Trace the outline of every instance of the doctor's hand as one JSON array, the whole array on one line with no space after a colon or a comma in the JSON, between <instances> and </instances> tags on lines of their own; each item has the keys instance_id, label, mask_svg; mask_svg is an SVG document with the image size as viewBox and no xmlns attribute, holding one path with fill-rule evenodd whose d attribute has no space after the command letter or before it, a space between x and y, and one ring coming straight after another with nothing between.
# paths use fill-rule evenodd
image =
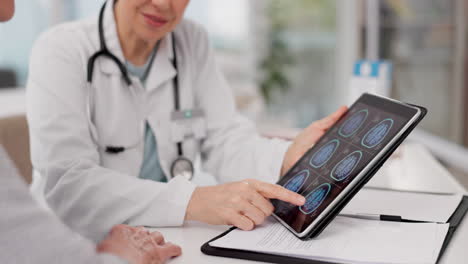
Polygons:
<instances>
[{"instance_id":1,"label":"doctor's hand","mask_svg":"<svg viewBox=\"0 0 468 264\"><path fill-rule=\"evenodd\" d=\"M274 212L274 207L268 199L278 199L299 206L303 205L305 201L304 197L294 192L288 190L279 185L267 183L251 179L241 181L214 186L202 187L197 187L193 193L186 212L186 220L194 220L216 225L232 225L244 230L250 230L261 223Z\"/></svg>"},{"instance_id":2,"label":"doctor's hand","mask_svg":"<svg viewBox=\"0 0 468 264\"><path fill-rule=\"evenodd\" d=\"M285 155L282 166L281 171L281 177L304 155L322 136L331 126L333 126L348 109L346 106L341 106L337 111L330 115L318 121L314 122L306 128L298 135L296 137L293 142L288 149Z\"/></svg>"},{"instance_id":3,"label":"doctor's hand","mask_svg":"<svg viewBox=\"0 0 468 264\"><path fill-rule=\"evenodd\" d=\"M96 246L99 253L106 253L114 255L126 260L130 264L160 264L173 257L181 255L181 248L171 243L165 242L163 236L158 232L152 232L152 233L141 227L138 228L125 225L116 225L111 230L106 238Z\"/></svg>"}]
</instances>

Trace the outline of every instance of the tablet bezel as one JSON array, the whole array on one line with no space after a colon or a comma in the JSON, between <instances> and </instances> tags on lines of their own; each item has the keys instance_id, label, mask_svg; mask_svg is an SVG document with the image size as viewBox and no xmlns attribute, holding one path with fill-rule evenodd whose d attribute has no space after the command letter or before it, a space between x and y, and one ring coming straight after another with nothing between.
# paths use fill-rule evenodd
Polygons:
<instances>
[{"instance_id":1,"label":"tablet bezel","mask_svg":"<svg viewBox=\"0 0 468 264\"><path fill-rule=\"evenodd\" d=\"M315 220L310 223L308 227L301 232L298 232L282 219L273 212L273 216L284 226L295 235L300 238L305 238L321 221L325 217L329 214L331 210L343 200L353 189L357 184L364 180L366 175L391 148L414 123L418 121L422 113L418 107L412 106L399 101L381 96L365 93L349 108L351 109L358 103L360 103L372 106L386 112L393 113L409 120L398 132L372 159L352 181L345 188L320 214ZM286 176L298 166L311 152L315 150L315 147L311 147L302 157L285 175ZM333 126L324 136L328 135L333 128ZM340 122L338 121L334 126L335 126Z\"/></svg>"}]
</instances>

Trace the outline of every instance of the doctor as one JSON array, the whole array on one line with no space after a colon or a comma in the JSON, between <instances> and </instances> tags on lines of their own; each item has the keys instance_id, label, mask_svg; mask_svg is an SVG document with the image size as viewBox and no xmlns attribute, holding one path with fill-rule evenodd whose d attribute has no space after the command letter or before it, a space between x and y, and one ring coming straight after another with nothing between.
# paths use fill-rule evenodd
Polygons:
<instances>
[{"instance_id":1,"label":"doctor","mask_svg":"<svg viewBox=\"0 0 468 264\"><path fill-rule=\"evenodd\" d=\"M42 35L33 47L27 90L27 110L30 129L32 160L35 171L32 192L41 199L72 228L91 239L100 240L113 224L123 223L136 226L178 226L188 219L213 224L230 224L249 231L272 213L273 207L268 199L276 198L301 206L305 198L274 184L318 139L347 110L344 106L334 114L309 126L292 143L276 139L267 139L258 135L253 124L238 114L229 87L218 69L205 31L199 26L182 18L189 0L115 0L106 2L98 17L57 26ZM201 158L203 169L215 176L221 184L216 186L198 187L190 181L194 176L193 163L196 158Z\"/></svg>"}]
</instances>

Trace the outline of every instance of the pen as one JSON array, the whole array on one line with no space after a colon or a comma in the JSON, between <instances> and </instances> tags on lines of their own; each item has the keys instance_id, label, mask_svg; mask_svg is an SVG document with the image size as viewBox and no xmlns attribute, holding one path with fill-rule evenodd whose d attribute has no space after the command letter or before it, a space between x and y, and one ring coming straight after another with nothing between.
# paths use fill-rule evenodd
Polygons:
<instances>
[{"instance_id":1,"label":"pen","mask_svg":"<svg viewBox=\"0 0 468 264\"><path fill-rule=\"evenodd\" d=\"M340 214L340 216L363 219L370 220L390 221L397 222L408 221L401 218L403 217L395 215L374 214L368 214L358 213L356 214Z\"/></svg>"}]
</instances>

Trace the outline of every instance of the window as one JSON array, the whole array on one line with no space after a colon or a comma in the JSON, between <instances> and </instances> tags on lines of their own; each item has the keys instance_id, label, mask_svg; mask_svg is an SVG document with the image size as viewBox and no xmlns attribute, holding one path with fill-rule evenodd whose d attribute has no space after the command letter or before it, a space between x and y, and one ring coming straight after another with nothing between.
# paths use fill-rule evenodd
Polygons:
<instances>
[{"instance_id":1,"label":"window","mask_svg":"<svg viewBox=\"0 0 468 264\"><path fill-rule=\"evenodd\" d=\"M286 126L293 127L305 127L314 121L327 115L335 110L344 102L342 93L344 88L339 86L337 80L338 75L337 58L336 54L339 48L338 41L338 10L337 1L323 0L301 0L291 1L271 0L264 2L264 12L266 21L269 26L264 33L263 46L267 49L262 53L263 57L259 58L259 86L263 89L265 84L267 89L271 89L271 98L268 102L267 114L273 122L283 121Z\"/></svg>"},{"instance_id":2,"label":"window","mask_svg":"<svg viewBox=\"0 0 468 264\"><path fill-rule=\"evenodd\" d=\"M2 39L0 53L0 70L11 70L16 74L17 86L24 86L27 75L28 61L32 45L40 33L48 27L50 22L49 20L50 10L45 1L32 0L28 1L16 1L16 13L14 18L10 21L0 25L0 38Z\"/></svg>"},{"instance_id":3,"label":"window","mask_svg":"<svg viewBox=\"0 0 468 264\"><path fill-rule=\"evenodd\" d=\"M0 37L2 40L0 52L0 70L11 70L16 74L17 86L24 86L26 82L30 52L36 38L44 31L51 26L64 21L76 19L93 15L98 13L100 7L104 1L88 0L72 0L68 1L58 0L31 0L27 1L16 1L16 10L14 18L10 21L4 24L0 24Z\"/></svg>"},{"instance_id":4,"label":"window","mask_svg":"<svg viewBox=\"0 0 468 264\"><path fill-rule=\"evenodd\" d=\"M207 29L216 51L218 61L236 95L237 103L241 111L260 122L261 125L271 128L288 127L305 127L315 120L325 116L345 102L343 81L339 81L345 74L351 73L352 60L346 62L350 67L341 67L339 59L336 54L344 47L338 45L339 34L338 25L340 18L336 13L344 7L337 6L337 1L323 0L309 0L283 1L279 0L255 1L227 1L206 0L202 1L192 1L187 12L188 17L204 25ZM351 5L356 4L351 0Z\"/></svg>"},{"instance_id":5,"label":"window","mask_svg":"<svg viewBox=\"0 0 468 264\"><path fill-rule=\"evenodd\" d=\"M465 9L468 1L464 0L408 0L402 1L386 0L381 2L380 9L380 48L379 52L381 58L391 60L394 65L394 81L392 96L401 100L411 102L425 106L429 109L429 113L421 125L423 129L433 134L457 143L463 144L468 115L464 95L468 94L468 90L464 85L466 55L467 38ZM466 146L468 146L468 140L464 139Z\"/></svg>"}]
</instances>

